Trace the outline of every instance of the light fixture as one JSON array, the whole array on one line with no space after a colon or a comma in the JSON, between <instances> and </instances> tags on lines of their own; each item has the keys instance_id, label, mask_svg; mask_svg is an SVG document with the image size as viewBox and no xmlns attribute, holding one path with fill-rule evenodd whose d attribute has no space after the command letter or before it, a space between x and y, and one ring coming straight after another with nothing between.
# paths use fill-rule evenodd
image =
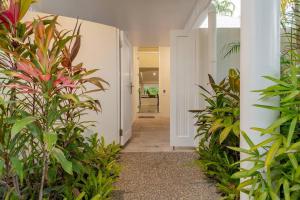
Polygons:
<instances>
[{"instance_id":1,"label":"light fixture","mask_svg":"<svg viewBox=\"0 0 300 200\"><path fill-rule=\"evenodd\" d=\"M156 72L153 72L153 76L156 76L157 75Z\"/></svg>"}]
</instances>

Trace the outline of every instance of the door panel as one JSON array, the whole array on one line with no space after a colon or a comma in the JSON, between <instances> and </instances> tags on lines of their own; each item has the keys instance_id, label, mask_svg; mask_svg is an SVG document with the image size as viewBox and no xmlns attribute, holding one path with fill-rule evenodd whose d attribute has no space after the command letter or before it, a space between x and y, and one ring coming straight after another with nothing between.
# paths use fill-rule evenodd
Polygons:
<instances>
[{"instance_id":1,"label":"door panel","mask_svg":"<svg viewBox=\"0 0 300 200\"><path fill-rule=\"evenodd\" d=\"M199 64L198 57L199 48L198 35L198 31L187 32L187 31L180 30L178 31L173 31L171 35L171 134L171 146L191 147L196 145L194 139L196 130L194 126L195 120L193 114L189 112L189 110L198 109L200 105L199 100L199 91L197 86L200 82Z\"/></svg>"},{"instance_id":2,"label":"door panel","mask_svg":"<svg viewBox=\"0 0 300 200\"><path fill-rule=\"evenodd\" d=\"M120 51L121 55L121 145L125 145L131 137L132 135L132 81L133 75L132 77L133 65L133 49L124 32L121 32L121 47Z\"/></svg>"}]
</instances>

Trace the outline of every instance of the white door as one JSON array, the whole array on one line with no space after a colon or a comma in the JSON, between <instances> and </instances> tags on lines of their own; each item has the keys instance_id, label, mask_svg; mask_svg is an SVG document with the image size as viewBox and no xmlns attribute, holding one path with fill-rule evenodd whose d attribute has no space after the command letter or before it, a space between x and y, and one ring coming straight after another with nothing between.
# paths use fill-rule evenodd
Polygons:
<instances>
[{"instance_id":1,"label":"white door","mask_svg":"<svg viewBox=\"0 0 300 200\"><path fill-rule=\"evenodd\" d=\"M192 147L196 145L195 138L196 129L194 126L195 120L193 114L188 110L199 109L200 103L200 99L198 86L200 82L199 50L199 31L187 31L179 30L171 32L171 114L170 118L171 122L170 141L171 146L178 147Z\"/></svg>"},{"instance_id":2,"label":"white door","mask_svg":"<svg viewBox=\"0 0 300 200\"><path fill-rule=\"evenodd\" d=\"M132 82L133 60L133 49L126 35L122 30L120 34L121 40L120 38L121 43L120 54L121 54L120 59L121 57L121 94L121 129L120 133L121 141L121 145L125 145L131 137L132 135Z\"/></svg>"}]
</instances>

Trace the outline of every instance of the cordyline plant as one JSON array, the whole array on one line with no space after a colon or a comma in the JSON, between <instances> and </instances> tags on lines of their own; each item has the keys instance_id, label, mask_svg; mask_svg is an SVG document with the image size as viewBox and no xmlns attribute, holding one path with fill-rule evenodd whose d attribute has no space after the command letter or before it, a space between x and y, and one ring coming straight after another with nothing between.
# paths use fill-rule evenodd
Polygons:
<instances>
[{"instance_id":1,"label":"cordyline plant","mask_svg":"<svg viewBox=\"0 0 300 200\"><path fill-rule=\"evenodd\" d=\"M90 77L96 70L86 70L82 64L74 65L73 62L79 52L81 40L79 33L81 26L77 24L73 31L59 31L56 17L39 18L30 23L24 23L20 21L33 1L29 0L10 0L8 4L8 10L1 12L0 48L1 97L0 102L0 194L9 199L74 199L104 199L108 198L112 189L112 185L119 171L115 162L119 149L116 145L106 146L96 138L92 140L83 136L84 130L93 122L82 122L81 117L87 110L100 111L101 109L99 101L89 96L89 93L105 90L103 84L107 84L104 80L98 77ZM88 188L83 184L89 180L93 180ZM98 89L90 90L86 89L92 84ZM105 156L99 154L99 149L105 152Z\"/></svg>"}]
</instances>

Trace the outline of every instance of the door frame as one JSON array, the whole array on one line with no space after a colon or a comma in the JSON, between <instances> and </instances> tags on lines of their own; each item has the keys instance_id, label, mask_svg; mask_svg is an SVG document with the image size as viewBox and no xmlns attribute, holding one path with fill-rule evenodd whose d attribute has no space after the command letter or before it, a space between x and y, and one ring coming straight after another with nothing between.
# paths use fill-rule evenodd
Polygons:
<instances>
[{"instance_id":1,"label":"door frame","mask_svg":"<svg viewBox=\"0 0 300 200\"><path fill-rule=\"evenodd\" d=\"M120 55L120 145L124 146L129 141L132 136L133 115L132 111L132 102L133 90L132 92L133 86L132 88L133 80L133 48L125 32L124 31L120 31L120 49L119 47ZM126 92L123 88L125 87L131 87L131 94L130 98L126 101L130 101L131 108L129 109L128 109L130 113L130 118L129 116L130 122L129 128L128 130L124 130L124 120L126 116L129 113L125 113L125 105L124 92ZM130 82L128 86L124 86L123 76L124 74L122 66L123 60L122 54L124 54L123 49L125 45L128 49L128 51L124 53L128 53L129 71Z\"/></svg>"}]
</instances>

